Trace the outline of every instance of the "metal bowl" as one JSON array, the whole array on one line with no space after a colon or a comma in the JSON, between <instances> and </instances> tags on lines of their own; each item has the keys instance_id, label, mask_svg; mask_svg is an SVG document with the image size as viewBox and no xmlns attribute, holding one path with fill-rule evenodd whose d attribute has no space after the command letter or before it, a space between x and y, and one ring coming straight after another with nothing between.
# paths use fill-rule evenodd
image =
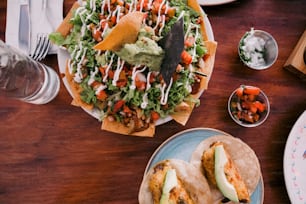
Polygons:
<instances>
[{"instance_id":1,"label":"metal bowl","mask_svg":"<svg viewBox=\"0 0 306 204\"><path fill-rule=\"evenodd\" d=\"M258 96L257 94L256 100L264 104L265 104L265 111L261 112L258 112L259 116L259 120L253 123L252 123L239 119L236 114L237 114L237 109L233 107L233 103L237 103L239 100L239 98L236 93L239 88L247 85L241 85L241 86L233 91L230 96L228 100L228 110L229 114L234 121L238 124L244 127L255 127L261 125L267 119L270 112L270 104L268 98L264 92L260 89L260 92Z\"/></svg>"},{"instance_id":2,"label":"metal bowl","mask_svg":"<svg viewBox=\"0 0 306 204\"><path fill-rule=\"evenodd\" d=\"M260 70L266 69L273 65L276 60L278 56L278 47L277 43L273 37L268 33L264 31L260 30L254 30L253 27L250 31L246 32L242 38L241 39L238 46L238 53L241 60L245 65L253 69ZM261 59L259 60L256 59L259 55ZM259 48L263 49L261 50L257 49ZM260 61L260 63L257 62Z\"/></svg>"}]
</instances>

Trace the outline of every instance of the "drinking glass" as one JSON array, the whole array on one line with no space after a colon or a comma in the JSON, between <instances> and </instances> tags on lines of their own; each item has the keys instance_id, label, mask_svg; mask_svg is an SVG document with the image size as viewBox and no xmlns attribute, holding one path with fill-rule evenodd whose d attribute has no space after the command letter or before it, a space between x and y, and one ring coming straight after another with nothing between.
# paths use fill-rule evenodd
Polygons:
<instances>
[{"instance_id":1,"label":"drinking glass","mask_svg":"<svg viewBox=\"0 0 306 204\"><path fill-rule=\"evenodd\" d=\"M0 40L0 93L1 95L21 100L29 103L36 104L45 104L49 102L56 97L59 91L60 85L60 80L58 74L51 68L42 63L37 62L17 49L10 46L6 44Z\"/></svg>"}]
</instances>

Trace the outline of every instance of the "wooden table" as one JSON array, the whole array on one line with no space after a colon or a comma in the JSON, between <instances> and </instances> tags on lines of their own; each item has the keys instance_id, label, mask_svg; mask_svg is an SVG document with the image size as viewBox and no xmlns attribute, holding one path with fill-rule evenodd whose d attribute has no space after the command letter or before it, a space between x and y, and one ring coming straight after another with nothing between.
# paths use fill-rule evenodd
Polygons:
<instances>
[{"instance_id":1,"label":"wooden table","mask_svg":"<svg viewBox=\"0 0 306 204\"><path fill-rule=\"evenodd\" d=\"M156 148L172 135L186 129L197 127L207 127L221 130L241 139L254 149L260 161L264 182L264 203L274 203L283 204L290 203L285 186L283 171L283 155L286 141L290 131L298 117L306 108L306 85L295 76L282 68L305 29L306 21L306 5L304 0L291 1L287 0L241 0L230 4L204 8L212 25L215 38L218 44L215 66L208 89L201 97L201 106L196 108L186 126L182 126L172 121L157 127L155 138L144 138L119 135L100 130L100 123L79 108L70 105L71 98L62 83L59 94L52 102L46 105L33 105L0 97L0 203L133 203L137 203L138 191L147 162ZM234 123L227 112L227 102L229 94L241 84L249 84L261 87L268 96L271 104L271 112L266 122L257 128L243 128ZM239 60L237 53L237 45L242 35L252 27L267 31L273 35L278 43L279 49L279 55L275 64L269 69L261 71L255 71L245 67ZM0 1L0 38L5 41L6 1ZM58 71L57 56L48 56L43 62ZM68 11L74 0L64 0L64 16Z\"/></svg>"}]
</instances>

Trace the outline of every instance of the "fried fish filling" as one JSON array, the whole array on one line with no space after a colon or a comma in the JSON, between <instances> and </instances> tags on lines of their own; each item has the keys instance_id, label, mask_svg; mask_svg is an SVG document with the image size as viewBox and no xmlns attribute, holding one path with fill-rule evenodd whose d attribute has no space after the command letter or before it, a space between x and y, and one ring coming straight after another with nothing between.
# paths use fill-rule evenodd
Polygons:
<instances>
[{"instance_id":1,"label":"fried fish filling","mask_svg":"<svg viewBox=\"0 0 306 204\"><path fill-rule=\"evenodd\" d=\"M154 204L158 204L160 203L160 199L162 195L162 191L165 178L167 171L167 170L172 169L169 163L168 162L164 162L155 166L153 175L152 176L149 183L149 188L152 193L153 197L153 200ZM192 204L194 203L191 198L187 191L184 187L182 181L178 178L177 177L178 183L178 185L171 190L170 193L169 199L169 203L180 204Z\"/></svg>"},{"instance_id":2,"label":"fried fish filling","mask_svg":"<svg viewBox=\"0 0 306 204\"><path fill-rule=\"evenodd\" d=\"M247 187L240 174L237 168L226 149L225 150L228 161L225 165L224 170L224 172L228 181L228 182L232 184L236 190L238 197L239 201L242 203L249 203L250 201L250 196ZM214 160L215 156L215 147L218 145L225 145L221 142L216 142L212 144L211 144L210 148L207 150L203 152L202 159L202 166L204 170L205 174L209 181L213 186L217 187L217 185L215 177L215 167L214 169L215 164Z\"/></svg>"}]
</instances>

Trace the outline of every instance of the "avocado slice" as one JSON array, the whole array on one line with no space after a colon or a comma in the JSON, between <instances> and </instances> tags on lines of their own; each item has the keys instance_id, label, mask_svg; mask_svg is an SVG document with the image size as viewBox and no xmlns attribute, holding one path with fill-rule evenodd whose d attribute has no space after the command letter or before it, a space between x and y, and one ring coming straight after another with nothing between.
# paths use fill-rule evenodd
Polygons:
<instances>
[{"instance_id":1,"label":"avocado slice","mask_svg":"<svg viewBox=\"0 0 306 204\"><path fill-rule=\"evenodd\" d=\"M224 196L230 200L234 202L239 202L238 196L236 190L232 184L227 180L224 170L224 167L228 160L224 149L223 145L219 145L215 147L215 176L217 185L219 189Z\"/></svg>"},{"instance_id":2,"label":"avocado slice","mask_svg":"<svg viewBox=\"0 0 306 204\"><path fill-rule=\"evenodd\" d=\"M167 169L166 175L164 181L162 192L162 195L160 200L160 204L169 204L169 198L171 189L172 189L179 184L178 183L175 169L169 169L168 171Z\"/></svg>"}]
</instances>

